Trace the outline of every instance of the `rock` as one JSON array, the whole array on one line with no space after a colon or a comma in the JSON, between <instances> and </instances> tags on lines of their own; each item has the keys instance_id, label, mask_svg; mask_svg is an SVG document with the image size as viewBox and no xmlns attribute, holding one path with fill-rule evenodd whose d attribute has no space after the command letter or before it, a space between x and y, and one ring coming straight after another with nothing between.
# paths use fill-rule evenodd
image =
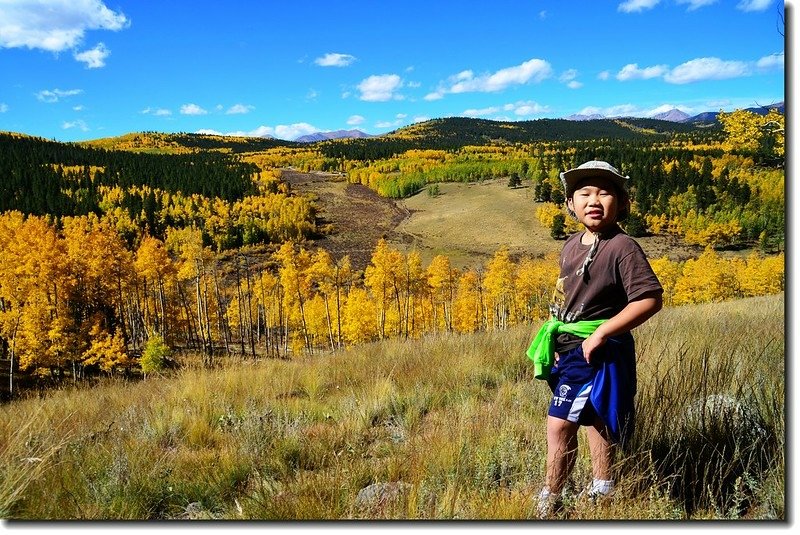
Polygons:
<instances>
[{"instance_id":1,"label":"rock","mask_svg":"<svg viewBox=\"0 0 800 535\"><path fill-rule=\"evenodd\" d=\"M389 482L385 483L376 483L368 486L360 490L357 495L355 502L355 507L359 512L372 514L383 511L387 508L394 508L402 504L409 492L411 485L403 482Z\"/></svg>"},{"instance_id":2,"label":"rock","mask_svg":"<svg viewBox=\"0 0 800 535\"><path fill-rule=\"evenodd\" d=\"M736 434L740 437L753 439L765 437L767 433L759 419L755 409L739 401L735 397L725 394L712 394L704 398L698 399L691 403L687 408L684 415L684 423L687 429L704 434L714 430L725 430Z\"/></svg>"}]
</instances>

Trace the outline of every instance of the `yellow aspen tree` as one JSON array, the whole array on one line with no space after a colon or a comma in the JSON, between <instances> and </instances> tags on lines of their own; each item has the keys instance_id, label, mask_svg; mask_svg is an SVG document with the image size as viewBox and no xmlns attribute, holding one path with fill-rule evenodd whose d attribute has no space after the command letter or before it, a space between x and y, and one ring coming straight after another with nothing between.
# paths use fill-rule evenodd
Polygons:
<instances>
[{"instance_id":1,"label":"yellow aspen tree","mask_svg":"<svg viewBox=\"0 0 800 535\"><path fill-rule=\"evenodd\" d=\"M327 346L333 351L333 347L330 343L330 324L327 315L329 311L324 297L320 293L315 293L306 301L305 306L310 343L312 347L320 346L321 347ZM319 344L316 343L319 339Z\"/></svg>"},{"instance_id":2,"label":"yellow aspen tree","mask_svg":"<svg viewBox=\"0 0 800 535\"><path fill-rule=\"evenodd\" d=\"M306 319L305 304L310 297L311 291L311 281L308 275L308 271L311 265L311 256L309 252L302 248L296 251L294 242L285 242L273 256L279 265L279 277L288 316L286 324L287 332L292 323L299 326L299 335L294 338L303 341L307 352L312 350Z\"/></svg>"},{"instance_id":3,"label":"yellow aspen tree","mask_svg":"<svg viewBox=\"0 0 800 535\"><path fill-rule=\"evenodd\" d=\"M487 264L486 273L483 280L483 286L485 290L485 296L487 315L487 319L491 320L490 326L496 330L504 330L508 328L514 302L514 265L511 261L508 249L502 246Z\"/></svg>"},{"instance_id":4,"label":"yellow aspen tree","mask_svg":"<svg viewBox=\"0 0 800 535\"><path fill-rule=\"evenodd\" d=\"M280 287L278 278L266 270L261 272L255 283L257 314L257 340L263 339L264 350L267 355L279 356L281 345L283 309L282 293Z\"/></svg>"},{"instance_id":5,"label":"yellow aspen tree","mask_svg":"<svg viewBox=\"0 0 800 535\"><path fill-rule=\"evenodd\" d=\"M432 314L432 325L434 333L440 330L449 331L453 330L452 310L458 282L459 271L452 267L449 257L442 255L436 255L432 260L426 270Z\"/></svg>"},{"instance_id":6,"label":"yellow aspen tree","mask_svg":"<svg viewBox=\"0 0 800 535\"><path fill-rule=\"evenodd\" d=\"M665 256L650 261L651 266L663 288L663 299L665 307L673 305L677 281L681 278L683 266L681 262L674 262Z\"/></svg>"},{"instance_id":7,"label":"yellow aspen tree","mask_svg":"<svg viewBox=\"0 0 800 535\"><path fill-rule=\"evenodd\" d=\"M405 337L416 337L421 333L424 327L424 322L420 315L423 310L419 305L425 301L426 282L421 257L417 251L412 251L406 254L401 281L403 298L403 309L401 318L403 322L402 330Z\"/></svg>"},{"instance_id":8,"label":"yellow aspen tree","mask_svg":"<svg viewBox=\"0 0 800 535\"><path fill-rule=\"evenodd\" d=\"M738 265L736 276L744 297L775 294L784 291L785 283L785 258L783 253L766 257L764 257L754 252Z\"/></svg>"},{"instance_id":9,"label":"yellow aspen tree","mask_svg":"<svg viewBox=\"0 0 800 535\"><path fill-rule=\"evenodd\" d=\"M474 270L467 270L461 274L459 278L455 301L453 307L454 308L453 321L455 330L462 333L472 333L477 331L483 326L483 316L482 312L483 308L481 295L482 291L481 284L481 279L479 273Z\"/></svg>"},{"instance_id":10,"label":"yellow aspen tree","mask_svg":"<svg viewBox=\"0 0 800 535\"><path fill-rule=\"evenodd\" d=\"M400 252L388 245L385 239L380 239L373 252L370 263L365 270L364 279L365 284L375 299L377 304L379 335L381 339L386 338L388 330L393 330L399 334L401 312L400 299L400 283L402 275L403 256Z\"/></svg>"},{"instance_id":11,"label":"yellow aspen tree","mask_svg":"<svg viewBox=\"0 0 800 535\"><path fill-rule=\"evenodd\" d=\"M193 303L188 295L182 296L187 316L192 316L195 323L195 331L192 335L199 343L204 353L204 364L211 364L211 358L213 346L213 337L209 294L211 290L211 272L213 257L210 249L203 246L202 235L200 230L188 227L183 229L168 229L165 242L167 249L175 254L177 258L176 264L178 281L191 281L193 288ZM195 313L189 312L189 306L193 306Z\"/></svg>"},{"instance_id":12,"label":"yellow aspen tree","mask_svg":"<svg viewBox=\"0 0 800 535\"><path fill-rule=\"evenodd\" d=\"M220 328L229 339L232 332L237 331L240 345L240 354L244 355L249 350L251 356L256 357L256 338L254 322L254 318L257 314L254 293L254 285L251 258L242 250L238 250L227 264L228 268L233 270L235 277L235 283L232 288L228 285L224 284L219 263L215 264L215 268L213 274L216 300L218 309L225 309L225 313L220 315ZM239 319L234 326L230 314L235 313ZM239 310L233 311L234 302Z\"/></svg>"},{"instance_id":13,"label":"yellow aspen tree","mask_svg":"<svg viewBox=\"0 0 800 535\"><path fill-rule=\"evenodd\" d=\"M370 342L380 337L378 319L378 305L370 296L366 289L354 285L348 293L344 304L342 328L344 340L347 344L352 345Z\"/></svg>"},{"instance_id":14,"label":"yellow aspen tree","mask_svg":"<svg viewBox=\"0 0 800 535\"><path fill-rule=\"evenodd\" d=\"M123 339L119 331L109 334L99 323L95 323L90 332L91 336L91 342L89 348L84 352L82 360L84 365L98 365L104 371L111 373L118 368L130 368L133 364L133 360L129 355Z\"/></svg>"},{"instance_id":15,"label":"yellow aspen tree","mask_svg":"<svg viewBox=\"0 0 800 535\"><path fill-rule=\"evenodd\" d=\"M143 321L145 328L149 334L159 334L165 341L169 341L169 335L167 307L167 288L170 283L174 283L173 278L178 271L171 259L164 243L157 238L147 235L142 240L135 254L134 268L139 279L143 290L142 306Z\"/></svg>"},{"instance_id":16,"label":"yellow aspen tree","mask_svg":"<svg viewBox=\"0 0 800 535\"><path fill-rule=\"evenodd\" d=\"M331 297L338 300L337 268L334 264L333 260L329 253L323 249L319 249L314 255L312 260L312 264L309 269L309 274L312 285L316 287L322 299L323 305L322 309L327 327L327 337L331 350L335 349L336 345L336 341L339 337L339 322L338 317L333 317L333 313L338 315L339 311L336 307L332 314L331 305Z\"/></svg>"},{"instance_id":17,"label":"yellow aspen tree","mask_svg":"<svg viewBox=\"0 0 800 535\"><path fill-rule=\"evenodd\" d=\"M342 309L344 297L352 286L355 281L360 275L352 269L349 256L345 256L334 262L334 274L333 281L335 300L335 316L337 323L336 334L337 332L337 348L343 347L342 332Z\"/></svg>"},{"instance_id":18,"label":"yellow aspen tree","mask_svg":"<svg viewBox=\"0 0 800 535\"><path fill-rule=\"evenodd\" d=\"M542 259L523 258L516 267L514 283L515 290L516 312L515 322L528 322L545 318L550 314L548 306L554 283L558 276L558 253L550 253Z\"/></svg>"},{"instance_id":19,"label":"yellow aspen tree","mask_svg":"<svg viewBox=\"0 0 800 535\"><path fill-rule=\"evenodd\" d=\"M13 369L16 361L21 369L62 367L69 361L75 362L78 358L73 317L68 307L76 282L71 275L65 246L53 227L44 218L32 216L26 218L16 211L0 216L0 336L5 340L12 366L9 388L13 393Z\"/></svg>"},{"instance_id":20,"label":"yellow aspen tree","mask_svg":"<svg viewBox=\"0 0 800 535\"><path fill-rule=\"evenodd\" d=\"M747 110L736 110L730 113L722 112L718 113L718 121L722 124L726 137L721 146L726 150L744 150L752 152L758 151L765 142L765 138L772 138L772 150L776 156L783 157L785 150L785 122L784 115L772 108L767 114L763 116Z\"/></svg>"},{"instance_id":21,"label":"yellow aspen tree","mask_svg":"<svg viewBox=\"0 0 800 535\"><path fill-rule=\"evenodd\" d=\"M114 337L109 333L114 333L123 343L123 349L127 346L125 318L125 297L133 280L132 257L118 233L93 214L86 216L66 218L62 221L62 231L67 253L65 261L69 262L69 269L77 282L70 298L71 315L75 319L79 346L74 350L83 354L80 358L84 366L98 361L86 362L87 353L95 343L102 345ZM112 357L122 365L131 363L124 357Z\"/></svg>"},{"instance_id":22,"label":"yellow aspen tree","mask_svg":"<svg viewBox=\"0 0 800 535\"><path fill-rule=\"evenodd\" d=\"M676 281L673 301L675 305L717 302L735 297L738 291L736 277L729 262L721 258L711 248L707 248L697 259L690 259L685 262L680 278Z\"/></svg>"}]
</instances>

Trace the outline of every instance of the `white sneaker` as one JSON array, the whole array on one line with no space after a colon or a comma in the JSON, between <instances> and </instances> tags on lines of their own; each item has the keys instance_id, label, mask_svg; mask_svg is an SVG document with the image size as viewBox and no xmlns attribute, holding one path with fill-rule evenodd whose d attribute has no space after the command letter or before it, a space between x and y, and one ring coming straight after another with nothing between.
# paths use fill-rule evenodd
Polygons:
<instances>
[{"instance_id":1,"label":"white sneaker","mask_svg":"<svg viewBox=\"0 0 800 535\"><path fill-rule=\"evenodd\" d=\"M614 482L610 480L602 480L594 479L578 496L578 500L587 500L595 505L599 501L609 496L614 491Z\"/></svg>"},{"instance_id":2,"label":"white sneaker","mask_svg":"<svg viewBox=\"0 0 800 535\"><path fill-rule=\"evenodd\" d=\"M552 518L562 507L562 502L561 495L552 493L546 486L540 492L537 498L537 514L539 519L545 519Z\"/></svg>"}]
</instances>

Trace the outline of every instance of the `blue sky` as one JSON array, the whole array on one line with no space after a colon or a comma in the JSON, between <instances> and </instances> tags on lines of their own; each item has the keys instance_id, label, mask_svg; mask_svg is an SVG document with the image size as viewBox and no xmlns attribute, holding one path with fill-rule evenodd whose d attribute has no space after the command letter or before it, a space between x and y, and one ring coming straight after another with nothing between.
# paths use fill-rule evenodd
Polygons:
<instances>
[{"instance_id":1,"label":"blue sky","mask_svg":"<svg viewBox=\"0 0 800 535\"><path fill-rule=\"evenodd\" d=\"M89 140L137 131L190 132L272 136L288 140L317 131L356 129L378 135L425 119L458 116L514 121L597 113L607 116L649 116L675 107L687 113L736 109L785 100L783 3L772 0L495 0L491 2L326 0L287 1L125 0L0 0L0 129L66 141Z\"/></svg>"}]
</instances>

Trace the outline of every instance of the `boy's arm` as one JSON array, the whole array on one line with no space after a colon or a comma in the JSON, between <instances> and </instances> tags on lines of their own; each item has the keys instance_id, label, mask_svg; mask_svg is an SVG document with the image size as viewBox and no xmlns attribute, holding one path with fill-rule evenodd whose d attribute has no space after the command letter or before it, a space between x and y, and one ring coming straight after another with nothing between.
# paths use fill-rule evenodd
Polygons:
<instances>
[{"instance_id":1,"label":"boy's arm","mask_svg":"<svg viewBox=\"0 0 800 535\"><path fill-rule=\"evenodd\" d=\"M647 292L636 300L629 302L624 309L601 325L593 334L583 341L582 345L585 361L590 362L593 351L603 345L611 337L631 330L645 322L662 308L662 291Z\"/></svg>"}]
</instances>

